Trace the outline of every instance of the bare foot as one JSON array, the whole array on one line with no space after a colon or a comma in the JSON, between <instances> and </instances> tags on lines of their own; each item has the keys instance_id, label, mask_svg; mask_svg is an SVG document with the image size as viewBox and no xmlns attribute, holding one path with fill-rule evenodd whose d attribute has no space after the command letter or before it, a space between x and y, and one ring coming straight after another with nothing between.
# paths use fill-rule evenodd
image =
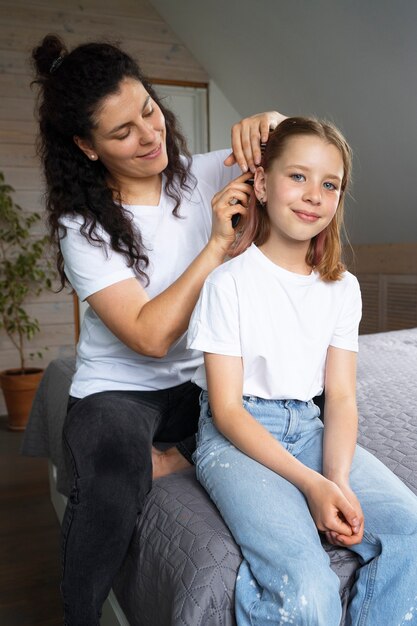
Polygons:
<instances>
[{"instance_id":1,"label":"bare foot","mask_svg":"<svg viewBox=\"0 0 417 626\"><path fill-rule=\"evenodd\" d=\"M162 451L152 447L153 480L157 479L163 476L191 467L191 465L179 451L176 447L172 447L166 450Z\"/></svg>"}]
</instances>

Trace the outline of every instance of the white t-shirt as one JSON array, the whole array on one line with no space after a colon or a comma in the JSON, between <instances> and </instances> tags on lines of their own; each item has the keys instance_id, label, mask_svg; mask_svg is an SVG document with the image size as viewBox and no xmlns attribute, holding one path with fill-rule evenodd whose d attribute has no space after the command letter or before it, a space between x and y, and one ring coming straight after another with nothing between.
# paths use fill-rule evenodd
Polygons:
<instances>
[{"instance_id":1,"label":"white t-shirt","mask_svg":"<svg viewBox=\"0 0 417 626\"><path fill-rule=\"evenodd\" d=\"M237 167L225 167L223 161L230 152L225 150L193 157L191 172L198 181L191 192L184 192L179 212L180 218L173 216L174 201L166 195L163 182L159 206L126 206L142 235L150 262L146 272L150 280L148 287L133 269L128 267L124 256L111 250L110 246L92 245L80 233L81 217L67 217L61 220L67 228L67 234L61 241L61 248L64 259L65 274L81 301L103 288L134 276L142 284L151 298L159 294L178 278L205 246L210 236L212 216L211 200L215 193L241 172ZM76 370L70 391L71 395L80 398L93 393L108 390L151 390L169 388L190 380L193 373L202 360L201 352L186 350L186 334L179 338L163 358L153 358L136 353L120 341L101 321L89 306L84 317L77 349ZM107 234L100 231L105 241L109 240Z\"/></svg>"},{"instance_id":2,"label":"white t-shirt","mask_svg":"<svg viewBox=\"0 0 417 626\"><path fill-rule=\"evenodd\" d=\"M242 357L244 374L243 394L269 399L297 399L306 402L323 391L326 353L329 345L351 351L358 351L358 327L361 316L361 298L358 280L346 271L340 281L324 282L316 271L307 276L292 273L278 266L268 259L254 244L248 250L213 271L206 281L190 322L188 333L188 347L210 353ZM204 366L200 366L193 379L202 389L207 389Z\"/></svg>"}]
</instances>

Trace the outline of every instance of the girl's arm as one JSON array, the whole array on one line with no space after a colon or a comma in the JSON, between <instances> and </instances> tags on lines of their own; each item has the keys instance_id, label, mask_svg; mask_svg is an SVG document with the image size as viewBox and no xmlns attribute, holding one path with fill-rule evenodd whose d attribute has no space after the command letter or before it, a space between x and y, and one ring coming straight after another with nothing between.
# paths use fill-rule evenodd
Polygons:
<instances>
[{"instance_id":1,"label":"girl's arm","mask_svg":"<svg viewBox=\"0 0 417 626\"><path fill-rule=\"evenodd\" d=\"M244 453L289 481L301 490L306 497L314 520L319 530L324 532L331 531L344 536L352 534L352 521L356 515L356 511L336 484L304 465L294 457L258 422L245 410L242 404L243 367L241 358L214 354L205 354L205 361L210 405L215 424L219 431Z\"/></svg>"},{"instance_id":2,"label":"girl's arm","mask_svg":"<svg viewBox=\"0 0 417 626\"><path fill-rule=\"evenodd\" d=\"M357 357L356 352L341 349L330 346L327 354L325 384L324 433L323 464L323 475L338 485L353 507L357 510L358 526L354 535L350 537L333 535L327 538L333 542L349 545L362 541L364 518L359 502L349 486L349 475L357 439L358 418L356 402L356 365Z\"/></svg>"},{"instance_id":3,"label":"girl's arm","mask_svg":"<svg viewBox=\"0 0 417 626\"><path fill-rule=\"evenodd\" d=\"M324 434L323 474L328 478L339 484L349 483L349 475L357 438L358 417L356 403L356 363L357 357L356 352L341 349L330 346L327 353L325 383Z\"/></svg>"}]
</instances>

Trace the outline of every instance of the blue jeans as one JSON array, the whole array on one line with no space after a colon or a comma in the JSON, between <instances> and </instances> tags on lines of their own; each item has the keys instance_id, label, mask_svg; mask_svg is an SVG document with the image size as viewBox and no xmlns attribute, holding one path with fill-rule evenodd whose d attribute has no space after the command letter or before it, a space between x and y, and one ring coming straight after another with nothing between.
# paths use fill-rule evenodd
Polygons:
<instances>
[{"instance_id":1,"label":"blue jeans","mask_svg":"<svg viewBox=\"0 0 417 626\"><path fill-rule=\"evenodd\" d=\"M342 612L339 594L339 579L329 566L329 559L320 542L320 537L303 494L291 483L241 452L219 433L213 423L206 392L202 392L201 408L195 460L198 479L208 492L241 548L243 557L236 583L236 618L239 626L270 626L278 624L295 624L299 626L339 626ZM351 470L350 483L362 506L365 518L364 541L350 548L359 555L361 562L352 591L346 619L348 626L411 626L417 623L417 498L398 478L373 456L357 446ZM321 473L323 425L319 417L319 410L313 402L264 400L254 397L245 397L242 404L292 454L307 466Z\"/></svg>"},{"instance_id":2,"label":"blue jeans","mask_svg":"<svg viewBox=\"0 0 417 626\"><path fill-rule=\"evenodd\" d=\"M67 465L73 476L73 486L62 525L62 550L63 574L61 587L64 603L65 624L69 626L99 626L102 606L110 590L113 580L127 553L138 515L142 510L144 501L152 485L152 471L151 448L153 441L168 442L183 441L177 447L189 459L195 447L194 434L197 428L199 387L191 383L185 383L173 388L154 391L111 391L93 394L79 400L71 399L63 431Z\"/></svg>"}]
</instances>

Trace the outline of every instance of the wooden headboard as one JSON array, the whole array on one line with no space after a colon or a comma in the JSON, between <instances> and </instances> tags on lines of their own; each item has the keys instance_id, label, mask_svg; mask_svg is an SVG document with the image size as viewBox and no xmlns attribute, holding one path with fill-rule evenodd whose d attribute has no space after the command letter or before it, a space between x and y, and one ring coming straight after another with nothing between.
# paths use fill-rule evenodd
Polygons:
<instances>
[{"instance_id":1,"label":"wooden headboard","mask_svg":"<svg viewBox=\"0 0 417 626\"><path fill-rule=\"evenodd\" d=\"M417 243L406 243L404 244L390 244L356 245L345 249L345 259L349 269L357 276L361 286L363 302L363 315L360 327L360 334L380 332L417 327Z\"/></svg>"}]
</instances>

